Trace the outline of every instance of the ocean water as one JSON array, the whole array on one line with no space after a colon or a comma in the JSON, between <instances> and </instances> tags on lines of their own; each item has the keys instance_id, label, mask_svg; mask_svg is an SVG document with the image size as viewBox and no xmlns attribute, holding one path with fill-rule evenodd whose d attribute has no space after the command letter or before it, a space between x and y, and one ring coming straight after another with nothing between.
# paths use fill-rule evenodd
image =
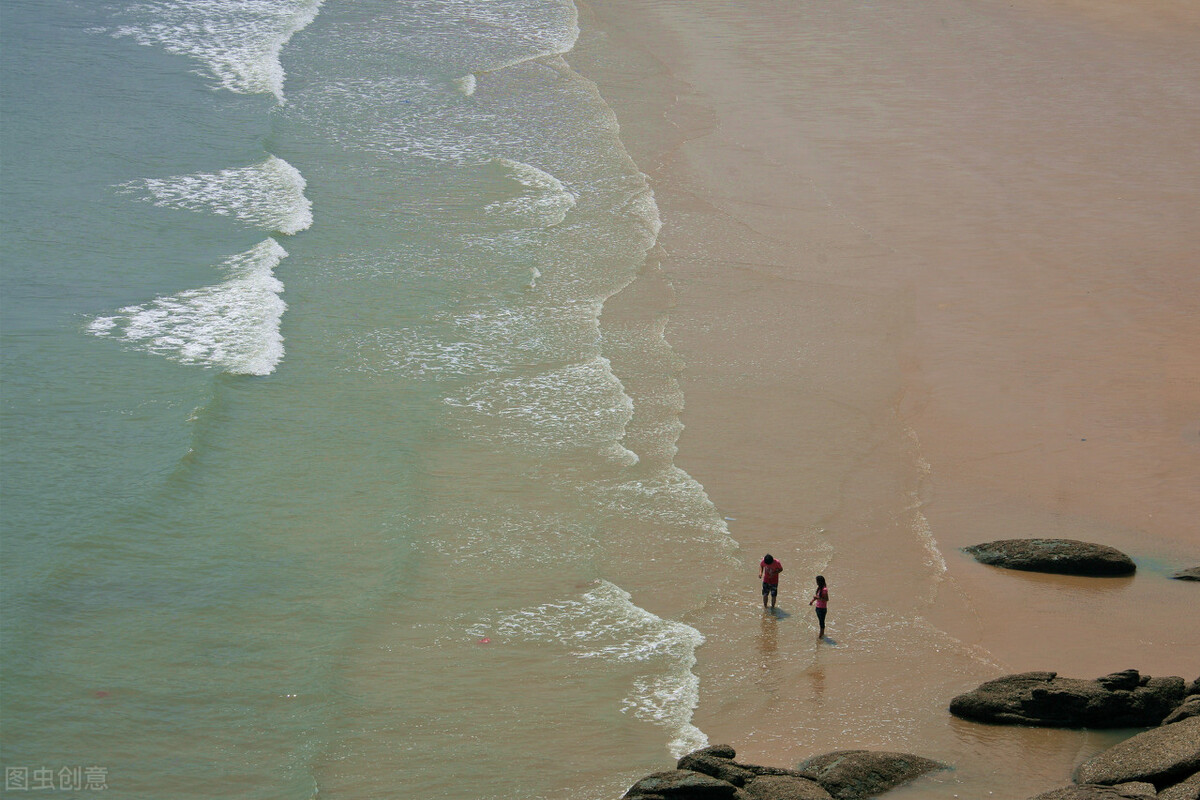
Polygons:
<instances>
[{"instance_id":1,"label":"ocean water","mask_svg":"<svg viewBox=\"0 0 1200 800\"><path fill-rule=\"evenodd\" d=\"M3 765L24 770L95 767L120 797L241 797L604 798L618 795L635 777L708 740L691 722L699 694L693 666L704 636L679 619L708 601L739 568L729 530L700 485L673 464L681 407L677 360L663 336L665 307L604 317L604 301L639 281L654 281L658 215L651 186L624 149L611 108L565 58L580 37L577 9L567 0L242 0L99 2L14 0L3 7Z\"/></svg>"}]
</instances>

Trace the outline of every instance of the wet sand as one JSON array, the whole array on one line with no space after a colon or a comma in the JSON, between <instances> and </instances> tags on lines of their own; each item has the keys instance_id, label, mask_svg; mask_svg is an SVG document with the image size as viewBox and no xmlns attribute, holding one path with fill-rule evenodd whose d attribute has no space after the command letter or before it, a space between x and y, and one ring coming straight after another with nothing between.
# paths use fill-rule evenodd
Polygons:
<instances>
[{"instance_id":1,"label":"wet sand","mask_svg":"<svg viewBox=\"0 0 1200 800\"><path fill-rule=\"evenodd\" d=\"M1006 672L1045 669L1085 678L1131 667L1153 675L1200 673L1200 626L1186 617L1197 598L1195 585L1168 579L1174 570L1200 562L1200 335L1198 251L1200 226L1200 16L1183 4L906 2L847 7L702 0L596 0L584 9L586 46L573 59L615 109L628 149L651 180L664 222L656 254L669 290L647 293L669 310L668 339L683 360L684 426L676 463L702 482L741 545L747 581L686 619L709 638L698 654L703 697L693 720L715 742L731 742L748 761L784 764L831 749L863 747L912 751L953 762L959 770L917 796L1024 797L1068 782L1071 766L1119 734L986 728L952 720L945 709L952 695ZM1078 538L1117 546L1139 561L1136 578L1101 581L1006 572L977 564L958 549L983 540L1034 536ZM778 616L762 615L755 566L766 551L784 563ZM831 640L818 644L808 599L816 572L829 577Z\"/></svg>"}]
</instances>

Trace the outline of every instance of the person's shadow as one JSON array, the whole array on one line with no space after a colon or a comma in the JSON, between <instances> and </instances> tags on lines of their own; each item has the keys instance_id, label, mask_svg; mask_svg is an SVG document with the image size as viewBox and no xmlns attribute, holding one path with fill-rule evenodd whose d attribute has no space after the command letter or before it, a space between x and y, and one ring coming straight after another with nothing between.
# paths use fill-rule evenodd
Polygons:
<instances>
[{"instance_id":1,"label":"person's shadow","mask_svg":"<svg viewBox=\"0 0 1200 800\"><path fill-rule=\"evenodd\" d=\"M788 612L785 611L781 608L777 607L773 609L764 609L764 619L772 617L776 619L786 619L792 615Z\"/></svg>"}]
</instances>

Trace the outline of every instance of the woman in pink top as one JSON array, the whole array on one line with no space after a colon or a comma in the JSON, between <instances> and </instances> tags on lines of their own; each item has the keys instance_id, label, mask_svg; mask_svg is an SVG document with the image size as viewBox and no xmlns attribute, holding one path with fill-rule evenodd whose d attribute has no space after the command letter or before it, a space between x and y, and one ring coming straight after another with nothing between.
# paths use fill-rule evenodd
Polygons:
<instances>
[{"instance_id":1,"label":"woman in pink top","mask_svg":"<svg viewBox=\"0 0 1200 800\"><path fill-rule=\"evenodd\" d=\"M814 605L820 628L817 638L824 638L825 622L829 598L829 594L824 577L819 574L816 578L817 589L812 599L810 600L809 605Z\"/></svg>"}]
</instances>

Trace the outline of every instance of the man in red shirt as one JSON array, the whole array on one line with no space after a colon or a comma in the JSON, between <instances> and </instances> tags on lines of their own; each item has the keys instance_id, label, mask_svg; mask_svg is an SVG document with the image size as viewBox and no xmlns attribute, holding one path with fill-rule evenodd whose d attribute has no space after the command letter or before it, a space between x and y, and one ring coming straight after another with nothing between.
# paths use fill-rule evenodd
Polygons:
<instances>
[{"instance_id":1,"label":"man in red shirt","mask_svg":"<svg viewBox=\"0 0 1200 800\"><path fill-rule=\"evenodd\" d=\"M768 594L770 597L770 610L775 608L779 576L783 569L779 561L767 554L760 563L759 574L762 584L762 592L764 609L768 608Z\"/></svg>"}]
</instances>

